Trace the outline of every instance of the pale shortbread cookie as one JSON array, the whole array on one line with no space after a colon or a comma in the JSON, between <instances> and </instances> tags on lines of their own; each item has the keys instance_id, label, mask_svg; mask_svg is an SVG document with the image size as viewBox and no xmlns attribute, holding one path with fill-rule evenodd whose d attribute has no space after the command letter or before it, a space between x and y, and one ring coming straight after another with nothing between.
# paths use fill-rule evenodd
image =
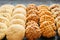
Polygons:
<instances>
[{"instance_id":1,"label":"pale shortbread cookie","mask_svg":"<svg viewBox=\"0 0 60 40\"><path fill-rule=\"evenodd\" d=\"M4 4L6 5L2 5L0 11L1 12L12 14L14 7L15 6L8 4Z\"/></svg>"},{"instance_id":2,"label":"pale shortbread cookie","mask_svg":"<svg viewBox=\"0 0 60 40\"><path fill-rule=\"evenodd\" d=\"M7 40L22 40L24 38L25 34L25 28L21 25L17 24L13 24L15 25L12 25L7 29L6 34Z\"/></svg>"},{"instance_id":3,"label":"pale shortbread cookie","mask_svg":"<svg viewBox=\"0 0 60 40\"><path fill-rule=\"evenodd\" d=\"M26 16L22 14L16 14L12 16L12 19L21 19L25 21L26 21Z\"/></svg>"},{"instance_id":4,"label":"pale shortbread cookie","mask_svg":"<svg viewBox=\"0 0 60 40\"><path fill-rule=\"evenodd\" d=\"M3 23L0 22L0 40L4 38L5 36L5 32L7 29L7 25Z\"/></svg>"},{"instance_id":5,"label":"pale shortbread cookie","mask_svg":"<svg viewBox=\"0 0 60 40\"><path fill-rule=\"evenodd\" d=\"M18 8L14 9L14 10L12 15L17 14L22 14L26 15L26 10L23 8Z\"/></svg>"},{"instance_id":6,"label":"pale shortbread cookie","mask_svg":"<svg viewBox=\"0 0 60 40\"><path fill-rule=\"evenodd\" d=\"M8 19L9 20L11 20L11 15L8 13L0 13L0 16L2 16Z\"/></svg>"},{"instance_id":7,"label":"pale shortbread cookie","mask_svg":"<svg viewBox=\"0 0 60 40\"><path fill-rule=\"evenodd\" d=\"M26 9L26 6L22 4L18 4L14 7L18 8L22 8L21 7L25 9Z\"/></svg>"},{"instance_id":8,"label":"pale shortbread cookie","mask_svg":"<svg viewBox=\"0 0 60 40\"><path fill-rule=\"evenodd\" d=\"M5 23L9 28L9 20L7 18L0 16L0 22Z\"/></svg>"},{"instance_id":9,"label":"pale shortbread cookie","mask_svg":"<svg viewBox=\"0 0 60 40\"><path fill-rule=\"evenodd\" d=\"M13 19L13 21L12 19L10 23L11 25L15 24L19 24L24 26L25 28L25 21L21 19Z\"/></svg>"}]
</instances>

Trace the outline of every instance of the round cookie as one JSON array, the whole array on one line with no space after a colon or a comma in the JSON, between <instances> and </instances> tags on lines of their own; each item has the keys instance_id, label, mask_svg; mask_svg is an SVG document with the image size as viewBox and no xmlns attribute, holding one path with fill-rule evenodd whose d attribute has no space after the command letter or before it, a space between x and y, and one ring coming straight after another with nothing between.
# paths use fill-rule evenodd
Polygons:
<instances>
[{"instance_id":1,"label":"round cookie","mask_svg":"<svg viewBox=\"0 0 60 40\"><path fill-rule=\"evenodd\" d=\"M18 14L22 14L26 15L26 10L23 8L16 8L13 12L13 14L11 15Z\"/></svg>"},{"instance_id":2,"label":"round cookie","mask_svg":"<svg viewBox=\"0 0 60 40\"><path fill-rule=\"evenodd\" d=\"M55 26L54 24L49 21L47 21L43 22L40 26L40 28L42 32L42 36L44 37L51 38L49 37L53 37L57 34L56 33L53 28L55 28ZM55 29L55 30L56 30L57 29Z\"/></svg>"},{"instance_id":3,"label":"round cookie","mask_svg":"<svg viewBox=\"0 0 60 40\"><path fill-rule=\"evenodd\" d=\"M39 25L34 21L28 21L26 24L26 26L32 25L37 26Z\"/></svg>"},{"instance_id":4,"label":"round cookie","mask_svg":"<svg viewBox=\"0 0 60 40\"><path fill-rule=\"evenodd\" d=\"M10 24L12 25L13 24L19 24L24 26L25 28L25 21L21 19L15 19L11 20Z\"/></svg>"},{"instance_id":5,"label":"round cookie","mask_svg":"<svg viewBox=\"0 0 60 40\"><path fill-rule=\"evenodd\" d=\"M38 10L45 9L49 10L48 6L44 5L39 5L38 8Z\"/></svg>"},{"instance_id":6,"label":"round cookie","mask_svg":"<svg viewBox=\"0 0 60 40\"><path fill-rule=\"evenodd\" d=\"M55 23L54 18L48 15L44 15L40 17L40 23L44 22L45 21L52 21L50 22Z\"/></svg>"},{"instance_id":7,"label":"round cookie","mask_svg":"<svg viewBox=\"0 0 60 40\"><path fill-rule=\"evenodd\" d=\"M50 5L49 9L51 10L55 8L60 8L60 5L58 4L54 4Z\"/></svg>"},{"instance_id":8,"label":"round cookie","mask_svg":"<svg viewBox=\"0 0 60 40\"><path fill-rule=\"evenodd\" d=\"M26 21L26 19L25 15L21 14L16 14L12 16L12 19L21 19L25 21Z\"/></svg>"},{"instance_id":9,"label":"round cookie","mask_svg":"<svg viewBox=\"0 0 60 40\"><path fill-rule=\"evenodd\" d=\"M26 9L26 6L22 4L18 4L17 3L16 8L21 8L21 7L25 9Z\"/></svg>"},{"instance_id":10,"label":"round cookie","mask_svg":"<svg viewBox=\"0 0 60 40\"><path fill-rule=\"evenodd\" d=\"M0 40L2 40L5 36L5 32L7 29L7 25L3 23L0 22Z\"/></svg>"},{"instance_id":11,"label":"round cookie","mask_svg":"<svg viewBox=\"0 0 60 40\"><path fill-rule=\"evenodd\" d=\"M36 10L32 9L28 11L26 15L27 18L30 14L34 14L38 15L38 11Z\"/></svg>"},{"instance_id":12,"label":"round cookie","mask_svg":"<svg viewBox=\"0 0 60 40\"><path fill-rule=\"evenodd\" d=\"M28 38L28 40L34 40L40 37L41 37L41 31L39 27L38 26L30 25L28 27L27 25L26 32L26 38Z\"/></svg>"},{"instance_id":13,"label":"round cookie","mask_svg":"<svg viewBox=\"0 0 60 40\"><path fill-rule=\"evenodd\" d=\"M25 28L21 25L17 24L13 24L15 25L12 25L7 29L6 34L7 40L22 40L24 38L25 34Z\"/></svg>"},{"instance_id":14,"label":"round cookie","mask_svg":"<svg viewBox=\"0 0 60 40\"><path fill-rule=\"evenodd\" d=\"M38 23L39 17L35 14L30 14L27 18L26 20L29 21L33 20L34 21L37 23Z\"/></svg>"},{"instance_id":15,"label":"round cookie","mask_svg":"<svg viewBox=\"0 0 60 40\"><path fill-rule=\"evenodd\" d=\"M7 18L0 16L0 22L5 23L9 28L9 20Z\"/></svg>"},{"instance_id":16,"label":"round cookie","mask_svg":"<svg viewBox=\"0 0 60 40\"><path fill-rule=\"evenodd\" d=\"M26 9L28 11L32 9L37 10L38 9L36 5L34 4L29 4Z\"/></svg>"}]
</instances>

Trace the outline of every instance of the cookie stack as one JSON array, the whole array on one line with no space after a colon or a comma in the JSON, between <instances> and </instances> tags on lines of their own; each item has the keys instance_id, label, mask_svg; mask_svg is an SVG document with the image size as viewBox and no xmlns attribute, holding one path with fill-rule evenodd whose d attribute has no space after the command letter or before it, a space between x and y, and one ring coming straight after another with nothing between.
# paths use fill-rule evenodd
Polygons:
<instances>
[{"instance_id":1,"label":"cookie stack","mask_svg":"<svg viewBox=\"0 0 60 40\"><path fill-rule=\"evenodd\" d=\"M60 37L60 5L58 4L54 4L50 6L50 10L53 14L53 16L55 19L56 27L57 25L58 34Z\"/></svg>"},{"instance_id":2,"label":"cookie stack","mask_svg":"<svg viewBox=\"0 0 60 40\"><path fill-rule=\"evenodd\" d=\"M40 37L41 35L41 31L38 25L39 18L38 15L37 6L34 4L29 4L26 9L27 12L26 17L26 38L28 38L28 40L34 40Z\"/></svg>"},{"instance_id":3,"label":"cookie stack","mask_svg":"<svg viewBox=\"0 0 60 40\"><path fill-rule=\"evenodd\" d=\"M49 8L45 5L42 5L38 6L40 21L40 28L42 32L42 36L45 37L49 38L55 36L56 34L55 30L56 30L54 18L52 15L52 14L49 10Z\"/></svg>"},{"instance_id":4,"label":"cookie stack","mask_svg":"<svg viewBox=\"0 0 60 40\"><path fill-rule=\"evenodd\" d=\"M5 33L10 24L9 23L11 16L12 11L14 7L15 6L11 5L5 4L7 5L2 5L0 8L0 40L4 38L6 34Z\"/></svg>"}]
</instances>

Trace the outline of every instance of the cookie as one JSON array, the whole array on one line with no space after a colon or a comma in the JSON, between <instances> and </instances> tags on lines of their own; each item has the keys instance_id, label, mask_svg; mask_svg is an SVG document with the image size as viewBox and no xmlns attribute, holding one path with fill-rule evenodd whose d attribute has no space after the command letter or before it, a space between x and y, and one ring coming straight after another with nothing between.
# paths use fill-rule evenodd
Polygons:
<instances>
[{"instance_id":1,"label":"cookie","mask_svg":"<svg viewBox=\"0 0 60 40\"><path fill-rule=\"evenodd\" d=\"M0 22L0 40L2 40L5 36L6 34L5 33L7 29L7 25L5 24Z\"/></svg>"},{"instance_id":2,"label":"cookie","mask_svg":"<svg viewBox=\"0 0 60 40\"><path fill-rule=\"evenodd\" d=\"M36 22L37 23L38 23L39 17L35 14L31 14L26 18L27 22L32 20Z\"/></svg>"},{"instance_id":3,"label":"cookie","mask_svg":"<svg viewBox=\"0 0 60 40\"><path fill-rule=\"evenodd\" d=\"M24 20L20 19L12 19L10 23L10 25L17 24L23 25L25 28L25 24Z\"/></svg>"},{"instance_id":4,"label":"cookie","mask_svg":"<svg viewBox=\"0 0 60 40\"><path fill-rule=\"evenodd\" d=\"M40 37L41 37L41 31L39 27L34 25L29 25L28 27L27 25L26 32L26 38L28 38L28 40L34 40Z\"/></svg>"},{"instance_id":5,"label":"cookie","mask_svg":"<svg viewBox=\"0 0 60 40\"><path fill-rule=\"evenodd\" d=\"M60 37L60 26L58 29L58 34Z\"/></svg>"},{"instance_id":6,"label":"cookie","mask_svg":"<svg viewBox=\"0 0 60 40\"><path fill-rule=\"evenodd\" d=\"M40 17L40 23L44 22L45 21L52 21L50 22L55 23L54 18L48 15L44 15Z\"/></svg>"},{"instance_id":7,"label":"cookie","mask_svg":"<svg viewBox=\"0 0 60 40\"><path fill-rule=\"evenodd\" d=\"M21 14L16 14L12 16L12 19L21 19L25 21L26 21L26 19L25 15Z\"/></svg>"},{"instance_id":8,"label":"cookie","mask_svg":"<svg viewBox=\"0 0 60 40\"><path fill-rule=\"evenodd\" d=\"M9 28L8 28L6 32L6 36L7 40L22 40L24 38L25 34L25 29L22 25L16 24L12 25L11 24Z\"/></svg>"},{"instance_id":9,"label":"cookie","mask_svg":"<svg viewBox=\"0 0 60 40\"><path fill-rule=\"evenodd\" d=\"M40 28L42 32L42 36L44 37L51 38L49 37L54 37L56 35L56 31L55 33L54 28L56 30L54 23L53 23L49 21L44 21L40 26Z\"/></svg>"}]
</instances>

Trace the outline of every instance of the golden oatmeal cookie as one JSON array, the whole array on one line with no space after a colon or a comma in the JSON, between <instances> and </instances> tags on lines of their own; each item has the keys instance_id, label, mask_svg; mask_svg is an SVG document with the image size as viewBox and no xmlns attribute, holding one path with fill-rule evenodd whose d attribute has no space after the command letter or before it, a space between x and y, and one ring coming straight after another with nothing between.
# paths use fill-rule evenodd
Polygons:
<instances>
[{"instance_id":1,"label":"golden oatmeal cookie","mask_svg":"<svg viewBox=\"0 0 60 40\"><path fill-rule=\"evenodd\" d=\"M0 12L4 12L7 13L12 14L14 7L15 6L8 4L4 4L6 5L2 5L0 11Z\"/></svg>"},{"instance_id":2,"label":"golden oatmeal cookie","mask_svg":"<svg viewBox=\"0 0 60 40\"><path fill-rule=\"evenodd\" d=\"M42 32L42 36L45 37L49 38L55 36L56 34L56 33L53 28L55 28L54 24L49 21L47 21L43 22L40 26L40 28Z\"/></svg>"},{"instance_id":3,"label":"golden oatmeal cookie","mask_svg":"<svg viewBox=\"0 0 60 40\"><path fill-rule=\"evenodd\" d=\"M13 24L15 25L12 25L7 29L6 34L7 40L22 40L24 38L25 34L25 28L21 25L17 24Z\"/></svg>"},{"instance_id":4,"label":"golden oatmeal cookie","mask_svg":"<svg viewBox=\"0 0 60 40\"><path fill-rule=\"evenodd\" d=\"M38 8L38 10L45 9L49 10L48 6L44 5L39 5Z\"/></svg>"},{"instance_id":5,"label":"golden oatmeal cookie","mask_svg":"<svg viewBox=\"0 0 60 40\"><path fill-rule=\"evenodd\" d=\"M21 19L13 19L12 21L11 19L10 25L17 24L23 25L25 28L25 21Z\"/></svg>"},{"instance_id":6,"label":"golden oatmeal cookie","mask_svg":"<svg viewBox=\"0 0 60 40\"><path fill-rule=\"evenodd\" d=\"M26 26L32 25L37 26L39 25L34 21L28 21L26 24Z\"/></svg>"},{"instance_id":7,"label":"golden oatmeal cookie","mask_svg":"<svg viewBox=\"0 0 60 40\"><path fill-rule=\"evenodd\" d=\"M2 40L5 36L6 35L5 32L7 29L7 25L3 23L0 22L0 40Z\"/></svg>"},{"instance_id":8,"label":"golden oatmeal cookie","mask_svg":"<svg viewBox=\"0 0 60 40\"><path fill-rule=\"evenodd\" d=\"M17 3L16 8L21 8L21 7L25 9L26 9L26 6L22 4L18 4Z\"/></svg>"},{"instance_id":9,"label":"golden oatmeal cookie","mask_svg":"<svg viewBox=\"0 0 60 40\"><path fill-rule=\"evenodd\" d=\"M32 9L37 10L38 9L36 5L34 4L29 4L26 9L28 11Z\"/></svg>"},{"instance_id":10,"label":"golden oatmeal cookie","mask_svg":"<svg viewBox=\"0 0 60 40\"><path fill-rule=\"evenodd\" d=\"M55 17L60 16L60 8L55 8L50 11L53 13L54 18L57 18Z\"/></svg>"},{"instance_id":11,"label":"golden oatmeal cookie","mask_svg":"<svg viewBox=\"0 0 60 40\"><path fill-rule=\"evenodd\" d=\"M38 23L39 17L35 14L31 14L27 17L26 21L27 19L27 22L32 20Z\"/></svg>"},{"instance_id":12,"label":"golden oatmeal cookie","mask_svg":"<svg viewBox=\"0 0 60 40\"><path fill-rule=\"evenodd\" d=\"M52 13L49 11L45 11L43 10L40 12L39 13L40 18L41 16L46 15L52 16Z\"/></svg>"},{"instance_id":13,"label":"golden oatmeal cookie","mask_svg":"<svg viewBox=\"0 0 60 40\"><path fill-rule=\"evenodd\" d=\"M40 23L44 22L45 21L51 21L52 23L56 23L55 22L54 18L48 15L44 15L40 17Z\"/></svg>"},{"instance_id":14,"label":"golden oatmeal cookie","mask_svg":"<svg viewBox=\"0 0 60 40\"><path fill-rule=\"evenodd\" d=\"M60 5L58 4L54 4L50 5L49 9L51 10L55 8L60 8Z\"/></svg>"},{"instance_id":15,"label":"golden oatmeal cookie","mask_svg":"<svg viewBox=\"0 0 60 40\"><path fill-rule=\"evenodd\" d=\"M9 20L7 18L0 16L0 22L5 23L9 28Z\"/></svg>"},{"instance_id":16,"label":"golden oatmeal cookie","mask_svg":"<svg viewBox=\"0 0 60 40\"><path fill-rule=\"evenodd\" d=\"M41 37L41 31L39 27L38 26L30 25L28 27L27 25L26 32L26 38L28 38L28 40L34 40L40 37Z\"/></svg>"},{"instance_id":17,"label":"golden oatmeal cookie","mask_svg":"<svg viewBox=\"0 0 60 40\"><path fill-rule=\"evenodd\" d=\"M27 17L31 14L35 14L38 15L38 11L33 9L32 9L28 11L26 15Z\"/></svg>"},{"instance_id":18,"label":"golden oatmeal cookie","mask_svg":"<svg viewBox=\"0 0 60 40\"><path fill-rule=\"evenodd\" d=\"M58 29L58 34L60 37L60 26Z\"/></svg>"},{"instance_id":19,"label":"golden oatmeal cookie","mask_svg":"<svg viewBox=\"0 0 60 40\"><path fill-rule=\"evenodd\" d=\"M11 19L11 15L8 13L0 13L0 16L7 18L9 21Z\"/></svg>"},{"instance_id":20,"label":"golden oatmeal cookie","mask_svg":"<svg viewBox=\"0 0 60 40\"><path fill-rule=\"evenodd\" d=\"M13 14L11 15L18 14L22 14L26 15L26 10L23 8L16 8L13 12Z\"/></svg>"},{"instance_id":21,"label":"golden oatmeal cookie","mask_svg":"<svg viewBox=\"0 0 60 40\"><path fill-rule=\"evenodd\" d=\"M12 16L12 19L21 19L25 21L26 21L26 16L22 14L16 14Z\"/></svg>"}]
</instances>

